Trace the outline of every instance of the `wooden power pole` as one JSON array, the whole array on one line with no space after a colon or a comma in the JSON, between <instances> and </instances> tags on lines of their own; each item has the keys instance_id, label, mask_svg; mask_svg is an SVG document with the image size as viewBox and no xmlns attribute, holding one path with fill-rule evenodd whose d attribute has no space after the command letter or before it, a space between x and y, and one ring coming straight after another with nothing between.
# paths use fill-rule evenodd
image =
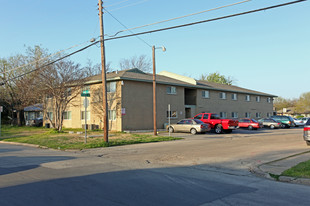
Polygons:
<instances>
[{"instance_id":1,"label":"wooden power pole","mask_svg":"<svg viewBox=\"0 0 310 206\"><path fill-rule=\"evenodd\" d=\"M100 36L101 54L101 59L102 75L102 79L103 97L103 110L104 136L104 141L107 142L108 142L108 114L107 95L106 76L106 68L105 53L104 36L103 17L103 11L102 0L99 0L99 10L100 28Z\"/></svg>"}]
</instances>

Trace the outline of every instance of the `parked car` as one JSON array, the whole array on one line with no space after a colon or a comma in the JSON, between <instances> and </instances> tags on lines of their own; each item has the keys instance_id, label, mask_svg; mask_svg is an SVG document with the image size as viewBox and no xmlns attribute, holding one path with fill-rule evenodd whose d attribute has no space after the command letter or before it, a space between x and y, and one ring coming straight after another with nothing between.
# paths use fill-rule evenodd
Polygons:
<instances>
[{"instance_id":1,"label":"parked car","mask_svg":"<svg viewBox=\"0 0 310 206\"><path fill-rule=\"evenodd\" d=\"M268 127L272 129L279 128L281 127L281 123L273 119L269 118L262 118L264 119L259 119L258 122L261 122L263 125L263 127Z\"/></svg>"},{"instance_id":2,"label":"parked car","mask_svg":"<svg viewBox=\"0 0 310 206\"><path fill-rule=\"evenodd\" d=\"M310 145L310 119L308 119L308 120L304 126L303 137L309 147Z\"/></svg>"},{"instance_id":3,"label":"parked car","mask_svg":"<svg viewBox=\"0 0 310 206\"><path fill-rule=\"evenodd\" d=\"M211 130L211 129L210 125L203 122L197 119L183 119L174 124L168 125L168 131L171 132L189 132L192 134L201 133L205 133Z\"/></svg>"},{"instance_id":4,"label":"parked car","mask_svg":"<svg viewBox=\"0 0 310 206\"><path fill-rule=\"evenodd\" d=\"M246 118L242 118L240 119L239 120L239 128L248 128L249 130L258 129L263 127L263 124L259 122L254 119Z\"/></svg>"},{"instance_id":5,"label":"parked car","mask_svg":"<svg viewBox=\"0 0 310 206\"><path fill-rule=\"evenodd\" d=\"M205 123L206 123L210 124L212 129L214 129L215 133L219 134L224 132L227 133L231 133L232 131L233 130L238 128L238 120L228 119L221 119L219 115L214 113L200 113L193 117L195 118L192 119L198 119Z\"/></svg>"},{"instance_id":6,"label":"parked car","mask_svg":"<svg viewBox=\"0 0 310 206\"><path fill-rule=\"evenodd\" d=\"M34 120L34 126L41 127L43 126L43 117L39 117L35 119Z\"/></svg>"},{"instance_id":7,"label":"parked car","mask_svg":"<svg viewBox=\"0 0 310 206\"><path fill-rule=\"evenodd\" d=\"M305 122L301 119L292 118L294 119L294 122L296 127L300 126L304 126L305 124Z\"/></svg>"},{"instance_id":8,"label":"parked car","mask_svg":"<svg viewBox=\"0 0 310 206\"><path fill-rule=\"evenodd\" d=\"M284 128L285 128L295 127L294 119L292 117L288 116L275 115L273 116L269 117L277 121L281 122L282 125L280 125Z\"/></svg>"}]
</instances>

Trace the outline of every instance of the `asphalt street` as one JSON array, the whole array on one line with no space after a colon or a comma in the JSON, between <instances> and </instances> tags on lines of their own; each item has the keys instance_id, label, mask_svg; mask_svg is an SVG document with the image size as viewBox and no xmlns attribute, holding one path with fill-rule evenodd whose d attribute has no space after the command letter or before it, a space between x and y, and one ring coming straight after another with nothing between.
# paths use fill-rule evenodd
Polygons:
<instances>
[{"instance_id":1,"label":"asphalt street","mask_svg":"<svg viewBox=\"0 0 310 206\"><path fill-rule=\"evenodd\" d=\"M278 182L256 176L251 173L251 168L270 161L303 152L310 151L301 138L301 128L285 130L241 131L237 133L220 135L210 134L202 135L172 134L183 136L184 140L95 149L80 151L64 151L44 149L26 146L0 143L0 206L29 205L159 205L309 205L308 200L310 193L309 186L297 184Z\"/></svg>"}]
</instances>

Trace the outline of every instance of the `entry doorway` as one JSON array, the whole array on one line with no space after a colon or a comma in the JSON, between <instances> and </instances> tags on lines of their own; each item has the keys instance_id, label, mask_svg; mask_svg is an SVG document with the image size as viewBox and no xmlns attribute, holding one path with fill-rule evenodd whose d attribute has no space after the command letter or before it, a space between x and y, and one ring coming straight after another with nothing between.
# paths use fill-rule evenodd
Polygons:
<instances>
[{"instance_id":1,"label":"entry doorway","mask_svg":"<svg viewBox=\"0 0 310 206\"><path fill-rule=\"evenodd\" d=\"M185 108L185 118L191 118L192 117L191 114L191 108Z\"/></svg>"}]
</instances>

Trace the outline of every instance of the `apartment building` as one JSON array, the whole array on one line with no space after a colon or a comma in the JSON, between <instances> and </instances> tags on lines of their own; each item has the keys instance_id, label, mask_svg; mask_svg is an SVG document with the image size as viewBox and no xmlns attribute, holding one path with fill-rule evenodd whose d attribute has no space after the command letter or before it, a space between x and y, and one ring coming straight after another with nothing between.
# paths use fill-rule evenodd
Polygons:
<instances>
[{"instance_id":1,"label":"apartment building","mask_svg":"<svg viewBox=\"0 0 310 206\"><path fill-rule=\"evenodd\" d=\"M257 119L271 116L273 113L273 98L277 96L234 86L226 85L197 80L169 72L160 72L156 76L157 112L157 128L163 128L168 121L168 105L170 105L171 122L173 123L183 118L189 118L200 112L212 112L217 113L224 118L241 118L245 117ZM130 69L117 72L112 72L107 74L107 84L109 129L113 131L140 130L149 130L153 129L153 74L145 73L137 69ZM93 128L103 128L102 103L101 75L97 75L89 78L85 85L85 89L90 91L90 97L87 97L90 103L85 112L85 108L83 105L84 97L79 96L72 102L64 113L64 127L71 128L81 128L85 123L85 117L87 121L87 125Z\"/></svg>"}]
</instances>

